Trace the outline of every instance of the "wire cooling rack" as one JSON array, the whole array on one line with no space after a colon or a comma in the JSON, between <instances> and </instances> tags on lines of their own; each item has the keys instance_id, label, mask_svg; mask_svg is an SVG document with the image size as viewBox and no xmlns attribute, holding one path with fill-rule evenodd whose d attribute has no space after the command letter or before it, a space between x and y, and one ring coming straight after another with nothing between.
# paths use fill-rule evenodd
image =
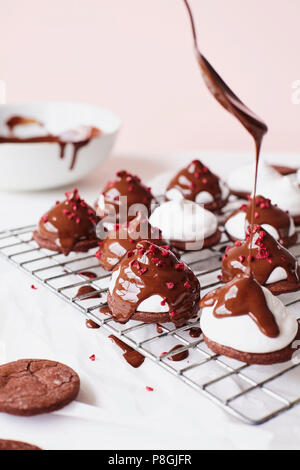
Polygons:
<instances>
[{"instance_id":1,"label":"wire cooling rack","mask_svg":"<svg viewBox=\"0 0 300 470\"><path fill-rule=\"evenodd\" d=\"M188 332L197 321L176 329L171 322L158 326L131 321L124 325L117 324L109 315L100 312L100 308L106 305L106 297L110 274L106 273L99 265L93 249L86 254L71 254L67 257L58 253L39 248L32 238L33 225L0 232L0 253L2 257L30 275L64 300L71 304L87 317L110 332L159 365L236 417L249 424L261 424L290 409L300 401L299 375L300 371L299 366L292 361L282 364L267 366L248 365L229 358L212 353L205 344L202 337L192 338ZM220 244L210 249L182 254L182 258L194 271L200 281L202 295L220 284L219 278L221 257L228 242L223 232ZM300 316L300 293L281 295L281 300L294 311L296 317ZM94 292L77 296L78 289L84 285L91 285L102 295L97 299L91 297ZM187 349L190 353L185 360L179 362L171 361L169 357ZM300 242L291 250L296 257L300 258ZM97 275L94 279L87 278L83 273L90 270ZM228 205L225 212L233 209L236 201ZM177 345L182 347L174 352L167 352Z\"/></svg>"}]
</instances>

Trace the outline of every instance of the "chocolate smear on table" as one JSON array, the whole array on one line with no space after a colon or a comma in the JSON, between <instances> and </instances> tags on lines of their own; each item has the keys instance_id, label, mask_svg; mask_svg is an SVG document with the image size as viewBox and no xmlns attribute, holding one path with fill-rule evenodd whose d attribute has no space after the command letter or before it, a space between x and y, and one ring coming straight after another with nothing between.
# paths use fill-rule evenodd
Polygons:
<instances>
[{"instance_id":1,"label":"chocolate smear on table","mask_svg":"<svg viewBox=\"0 0 300 470\"><path fill-rule=\"evenodd\" d=\"M124 351L123 357L132 367L136 368L140 367L143 363L145 359L145 357L140 353L114 335L110 335L109 337L118 347Z\"/></svg>"}]
</instances>

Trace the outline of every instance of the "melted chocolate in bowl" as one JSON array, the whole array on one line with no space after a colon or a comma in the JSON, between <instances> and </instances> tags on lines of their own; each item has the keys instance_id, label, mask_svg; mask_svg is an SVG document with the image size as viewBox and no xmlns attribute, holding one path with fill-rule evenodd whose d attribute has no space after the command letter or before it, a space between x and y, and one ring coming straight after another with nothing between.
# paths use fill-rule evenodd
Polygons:
<instances>
[{"instance_id":1,"label":"melted chocolate in bowl","mask_svg":"<svg viewBox=\"0 0 300 470\"><path fill-rule=\"evenodd\" d=\"M58 135L54 135L49 133L43 136L30 137L22 138L15 136L15 127L35 124L45 129L45 125L41 122L29 117L21 116L13 116L6 121L7 128L8 126L11 135L7 136L0 136L0 144L11 143L56 143L59 147L59 154L60 158L64 158L66 145L70 143L73 147L72 160L71 158L70 170L74 168L76 161L79 149L85 146L94 138L101 136L102 133L99 128L86 126L84 134L76 129L71 129Z\"/></svg>"}]
</instances>

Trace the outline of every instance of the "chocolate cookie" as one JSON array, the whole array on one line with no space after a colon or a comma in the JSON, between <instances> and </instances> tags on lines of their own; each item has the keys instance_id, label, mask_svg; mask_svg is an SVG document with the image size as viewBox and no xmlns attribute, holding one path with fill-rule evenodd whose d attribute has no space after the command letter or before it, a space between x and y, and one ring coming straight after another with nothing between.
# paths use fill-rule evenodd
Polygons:
<instances>
[{"instance_id":1,"label":"chocolate cookie","mask_svg":"<svg viewBox=\"0 0 300 470\"><path fill-rule=\"evenodd\" d=\"M72 369L67 366L57 362L47 360L29 359L23 359L17 361L5 364L0 366L0 412L23 416L30 416L55 411L65 406L77 397L80 385L80 380L78 376Z\"/></svg>"},{"instance_id":2,"label":"chocolate cookie","mask_svg":"<svg viewBox=\"0 0 300 470\"><path fill-rule=\"evenodd\" d=\"M203 249L211 247L219 243L221 238L222 233L218 230L212 235L204 239L203 244L199 249ZM187 246L193 244L198 244L195 241L185 242L178 240L170 240L170 245L173 247L177 248L177 249L185 251Z\"/></svg>"},{"instance_id":3,"label":"chocolate cookie","mask_svg":"<svg viewBox=\"0 0 300 470\"><path fill-rule=\"evenodd\" d=\"M24 442L11 440L6 440L0 439L0 451L9 450L13 451L22 450L42 450L38 447Z\"/></svg>"},{"instance_id":4,"label":"chocolate cookie","mask_svg":"<svg viewBox=\"0 0 300 470\"><path fill-rule=\"evenodd\" d=\"M284 348L280 350L269 353L260 354L258 353L250 353L239 351L235 349L222 345L213 341L208 338L203 334L204 341L207 345L214 353L226 356L248 364L270 365L285 362L291 360L293 355L300 347L300 345L294 348L292 346L297 339L300 343L300 325L298 321L298 332L294 340L291 344Z\"/></svg>"}]
</instances>

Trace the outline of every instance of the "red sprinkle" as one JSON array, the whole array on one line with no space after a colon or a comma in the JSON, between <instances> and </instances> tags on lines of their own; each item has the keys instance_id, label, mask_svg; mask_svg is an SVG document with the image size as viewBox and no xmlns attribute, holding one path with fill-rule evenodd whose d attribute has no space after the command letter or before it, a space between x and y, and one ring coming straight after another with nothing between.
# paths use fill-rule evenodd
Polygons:
<instances>
[{"instance_id":1,"label":"red sprinkle","mask_svg":"<svg viewBox=\"0 0 300 470\"><path fill-rule=\"evenodd\" d=\"M95 361L96 357L94 353L93 355L92 355L88 358L92 361Z\"/></svg>"},{"instance_id":2,"label":"red sprinkle","mask_svg":"<svg viewBox=\"0 0 300 470\"><path fill-rule=\"evenodd\" d=\"M150 391L151 392L155 390L151 387L149 386L146 386L146 391Z\"/></svg>"},{"instance_id":3,"label":"red sprinkle","mask_svg":"<svg viewBox=\"0 0 300 470\"><path fill-rule=\"evenodd\" d=\"M129 250L127 253L127 257L129 258L133 256L134 252L133 250Z\"/></svg>"},{"instance_id":4,"label":"red sprinkle","mask_svg":"<svg viewBox=\"0 0 300 470\"><path fill-rule=\"evenodd\" d=\"M167 298L165 298L167 297L163 298L162 302L161 300L161 304L163 307L166 303Z\"/></svg>"},{"instance_id":5,"label":"red sprinkle","mask_svg":"<svg viewBox=\"0 0 300 470\"><path fill-rule=\"evenodd\" d=\"M76 223L79 224L80 222L80 218L78 216L76 219Z\"/></svg>"},{"instance_id":6,"label":"red sprinkle","mask_svg":"<svg viewBox=\"0 0 300 470\"><path fill-rule=\"evenodd\" d=\"M175 266L175 270L179 271L183 271L185 267L184 263L180 263L176 265Z\"/></svg>"},{"instance_id":7,"label":"red sprinkle","mask_svg":"<svg viewBox=\"0 0 300 470\"><path fill-rule=\"evenodd\" d=\"M190 289L191 288L191 284L190 286L189 282L185 282L184 285L184 286L186 289Z\"/></svg>"},{"instance_id":8,"label":"red sprinkle","mask_svg":"<svg viewBox=\"0 0 300 470\"><path fill-rule=\"evenodd\" d=\"M175 286L173 282L166 282L166 285L169 290L172 290L174 287Z\"/></svg>"},{"instance_id":9,"label":"red sprinkle","mask_svg":"<svg viewBox=\"0 0 300 470\"><path fill-rule=\"evenodd\" d=\"M172 318L177 316L178 314L175 310L171 310L173 311L170 311L170 315Z\"/></svg>"},{"instance_id":10,"label":"red sprinkle","mask_svg":"<svg viewBox=\"0 0 300 470\"><path fill-rule=\"evenodd\" d=\"M244 262L245 258L245 256L241 255L239 256L239 260L242 264Z\"/></svg>"},{"instance_id":11,"label":"red sprinkle","mask_svg":"<svg viewBox=\"0 0 300 470\"><path fill-rule=\"evenodd\" d=\"M149 268L145 267L143 268L139 271L141 275L142 275L148 271L148 269Z\"/></svg>"},{"instance_id":12,"label":"red sprinkle","mask_svg":"<svg viewBox=\"0 0 300 470\"><path fill-rule=\"evenodd\" d=\"M37 290L37 287L36 286L32 284L31 287L32 288L30 289Z\"/></svg>"}]
</instances>

